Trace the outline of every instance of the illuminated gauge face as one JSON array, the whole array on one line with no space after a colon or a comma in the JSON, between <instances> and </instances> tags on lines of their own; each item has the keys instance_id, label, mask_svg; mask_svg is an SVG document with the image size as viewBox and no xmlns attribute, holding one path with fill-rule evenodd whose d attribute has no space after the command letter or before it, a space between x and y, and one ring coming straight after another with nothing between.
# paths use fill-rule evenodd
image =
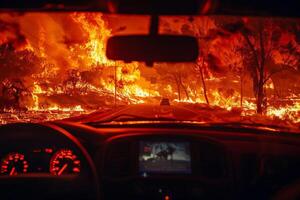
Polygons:
<instances>
[{"instance_id":1,"label":"illuminated gauge face","mask_svg":"<svg viewBox=\"0 0 300 200\"><path fill-rule=\"evenodd\" d=\"M1 164L1 174L5 175L9 175L11 176L20 174L25 173L27 173L28 169L28 163L25 159L24 155L19 153L11 153L2 159Z\"/></svg>"},{"instance_id":2,"label":"illuminated gauge face","mask_svg":"<svg viewBox=\"0 0 300 200\"><path fill-rule=\"evenodd\" d=\"M59 151L55 153L51 159L50 164L50 173L54 175L71 174L75 174L80 173L80 161L78 158L71 150L63 149L64 150L59 150Z\"/></svg>"}]
</instances>

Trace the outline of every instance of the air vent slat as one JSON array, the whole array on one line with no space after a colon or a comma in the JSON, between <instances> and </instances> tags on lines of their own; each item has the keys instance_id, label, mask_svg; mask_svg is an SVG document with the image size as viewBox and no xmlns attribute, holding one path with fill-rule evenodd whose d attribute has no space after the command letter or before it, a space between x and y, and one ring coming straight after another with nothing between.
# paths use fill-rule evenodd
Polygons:
<instances>
[{"instance_id":1,"label":"air vent slat","mask_svg":"<svg viewBox=\"0 0 300 200\"><path fill-rule=\"evenodd\" d=\"M109 145L106 156L105 167L105 174L112 178L128 176L130 173L131 164L130 147L131 147L130 142L126 141L119 141L117 142L113 142Z\"/></svg>"}]
</instances>

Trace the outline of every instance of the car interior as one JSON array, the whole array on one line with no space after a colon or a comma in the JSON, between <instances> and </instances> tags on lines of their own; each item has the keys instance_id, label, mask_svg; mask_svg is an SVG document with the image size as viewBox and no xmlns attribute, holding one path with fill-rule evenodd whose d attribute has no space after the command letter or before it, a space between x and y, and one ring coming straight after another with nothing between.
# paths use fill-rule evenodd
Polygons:
<instances>
[{"instance_id":1,"label":"car interior","mask_svg":"<svg viewBox=\"0 0 300 200\"><path fill-rule=\"evenodd\" d=\"M299 80L300 70L300 34L300 2L291 0L280 1L198 0L169 1L141 0L47 0L22 2L14 0L0 0L0 97L0 187L0 199L72 199L107 200L124 199L139 200L256 199L286 200L300 199L300 84ZM236 42L236 38L245 41L239 49L230 49L240 55L241 65L258 65L258 71L249 71L248 85L254 84L253 72L262 78L258 83L255 97L246 97L254 90L244 88L244 108L251 102L255 107L249 116L245 110L239 110L240 102L239 97L233 106L228 104L229 96L214 98L215 102L225 104L222 109L212 102L212 89L206 92L204 78L208 87L212 87L214 81L227 88L229 80L215 77L203 78L202 68L196 81L190 77L197 73L187 64L183 66L177 63L203 63L218 71L219 62L215 55L225 55L227 46ZM144 97L127 93L125 85L136 81L145 81L149 86ZM210 17L214 20L213 28L203 38L189 32L194 23L203 28ZM105 30L99 36L96 27L101 25L97 17L110 24L112 30L116 30L116 34L111 34L99 43L93 42L105 35ZM20 89L20 94L27 93L19 88L29 82L33 85L30 90L30 103L14 96ZM200 83L201 100L192 102L192 85ZM84 77L98 77L98 74L109 79L90 80L91 85L79 86ZM287 91L288 95L272 104L276 87L279 91ZM260 57L272 44L274 59L272 63L265 57ZM69 65L76 66L79 72L71 71L68 81L61 81ZM75 108L55 109L48 104L62 102ZM66 89L78 87L88 100L80 99L77 94ZM83 57L81 43L84 43L91 57ZM233 54L228 54L224 62L236 64ZM23 47L26 51L39 50L39 55L20 53ZM265 32L274 30L274 34L263 44L262 39L270 36ZM48 19L47 29L35 29ZM88 95L88 91L101 94L106 98ZM254 23L272 23L268 29ZM12 82L17 76L26 77L20 82ZM107 85L108 90L100 90L100 82ZM215 48L206 55L207 44ZM76 97L81 104L76 107L72 103ZM286 99L293 102L283 106L279 105ZM98 106L90 109L87 102L92 102ZM181 21L185 23L179 28L184 34L176 32ZM37 70L43 65L48 74ZM68 32L74 39L59 34ZM103 53L105 57L94 54L93 50ZM175 77L171 90L168 81ZM52 42L64 40L64 46ZM61 80L60 87L50 86ZM87 71L85 65L95 61ZM264 63L275 68L267 68L264 72ZM74 28L80 22L80 33ZM264 107L276 110L263 112ZM137 66L143 74L136 75ZM13 99L18 99L18 105L11 103ZM273 75L282 72L277 78L272 79ZM239 92L238 81L233 82ZM131 20L122 22L122 16ZM290 59L283 64L278 62L285 59ZM258 59L249 61L255 54ZM151 75L153 69L159 73ZM89 19L90 25L82 20ZM80 81L73 84L75 77ZM204 70L206 75L214 74ZM143 77L138 80L133 75ZM259 34L250 31L257 29ZM19 101L26 105L25 110ZM175 71L184 68L184 72ZM265 100L270 103L265 107ZM101 61L107 65L100 66ZM38 115L47 117L39 119ZM270 77L274 83L269 83ZM103 71L98 72L97 67Z\"/></svg>"}]
</instances>

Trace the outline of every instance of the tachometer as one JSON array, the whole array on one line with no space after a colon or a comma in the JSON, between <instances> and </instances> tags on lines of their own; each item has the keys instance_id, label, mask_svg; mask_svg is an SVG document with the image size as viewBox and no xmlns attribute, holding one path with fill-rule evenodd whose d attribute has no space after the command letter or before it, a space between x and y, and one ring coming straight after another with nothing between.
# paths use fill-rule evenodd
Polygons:
<instances>
[{"instance_id":1,"label":"tachometer","mask_svg":"<svg viewBox=\"0 0 300 200\"><path fill-rule=\"evenodd\" d=\"M13 176L14 175L20 174L22 173L26 173L28 169L28 163L25 159L25 157L23 154L17 153L10 153L2 159L1 164L1 174Z\"/></svg>"},{"instance_id":2,"label":"tachometer","mask_svg":"<svg viewBox=\"0 0 300 200\"><path fill-rule=\"evenodd\" d=\"M74 154L72 150L66 149L62 149L55 153L51 159L50 164L50 173L54 175L71 174L81 173L80 172L80 161L76 155Z\"/></svg>"}]
</instances>

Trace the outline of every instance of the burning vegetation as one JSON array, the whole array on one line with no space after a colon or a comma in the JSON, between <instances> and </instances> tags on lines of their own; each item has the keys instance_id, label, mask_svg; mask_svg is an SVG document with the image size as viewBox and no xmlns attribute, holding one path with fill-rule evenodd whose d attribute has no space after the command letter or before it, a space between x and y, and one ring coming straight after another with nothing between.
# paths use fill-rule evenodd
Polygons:
<instances>
[{"instance_id":1,"label":"burning vegetation","mask_svg":"<svg viewBox=\"0 0 300 200\"><path fill-rule=\"evenodd\" d=\"M157 103L160 98L167 97L175 103L203 104L211 108L221 108L228 111L239 111L240 116L246 116L257 115L300 123L300 21L296 19L278 19L229 17L161 17L160 33L193 35L198 38L200 46L200 54L196 63L179 63L175 64L161 63L156 63L153 68L148 68L142 63L126 63L110 61L105 56L106 41L112 34L124 34L135 30L130 30L130 24L134 24L136 30L142 26L135 24L135 19L119 20L118 24L113 24L113 20L108 16L97 13L29 13L25 14L0 14L0 108L1 112L0 123L25 120L33 121L37 113L41 114L38 119L45 120L62 118L114 106L115 94L118 105L141 103Z\"/></svg>"}]
</instances>

